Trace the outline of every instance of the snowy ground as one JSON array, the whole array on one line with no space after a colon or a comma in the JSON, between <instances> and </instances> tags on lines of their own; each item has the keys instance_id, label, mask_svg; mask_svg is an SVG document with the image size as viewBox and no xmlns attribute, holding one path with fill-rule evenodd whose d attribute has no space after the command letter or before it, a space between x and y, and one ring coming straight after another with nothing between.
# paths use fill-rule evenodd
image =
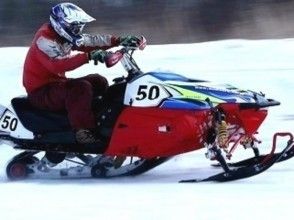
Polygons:
<instances>
[{"instance_id":1,"label":"snowy ground","mask_svg":"<svg viewBox=\"0 0 294 220\"><path fill-rule=\"evenodd\" d=\"M294 159L277 165L259 176L233 182L225 183L177 184L178 180L185 178L205 176L220 171L209 166L210 162L204 158L204 151L188 153L177 157L141 176L106 180L88 179L52 180L52 179L11 182L7 181L5 174L5 166L7 162L16 152L4 144L0 148L0 220L65 219L77 220L84 219L149 219L247 219L292 219L294 196ZM294 103L292 97L294 93L294 39L285 39L281 40L266 40L262 41L232 40L194 44L150 46L135 55L138 63L144 71L157 70L167 70L191 77L231 84L241 88L247 88L258 91L263 91L267 96L281 101L282 105L278 107L273 107L269 112L269 116L260 129L260 136L263 140L261 151L266 152L270 144L273 133L277 131L289 131L294 132ZM8 105L11 98L25 93L21 83L22 66L27 48L0 48L0 104ZM110 79L124 74L120 64L108 70L99 63L98 67L91 65L86 65L70 75L76 77L95 72L103 73Z\"/></svg>"}]
</instances>

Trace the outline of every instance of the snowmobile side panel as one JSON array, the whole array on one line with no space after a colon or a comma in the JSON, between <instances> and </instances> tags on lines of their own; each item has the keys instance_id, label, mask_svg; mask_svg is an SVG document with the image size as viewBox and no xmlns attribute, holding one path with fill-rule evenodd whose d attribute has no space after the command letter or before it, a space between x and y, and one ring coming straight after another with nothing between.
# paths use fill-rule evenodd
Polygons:
<instances>
[{"instance_id":1,"label":"snowmobile side panel","mask_svg":"<svg viewBox=\"0 0 294 220\"><path fill-rule=\"evenodd\" d=\"M24 126L12 107L5 108L2 106L0 110L1 110L0 119L0 134L4 136L10 136L14 138L29 139L33 139L34 137L33 133L30 131Z\"/></svg>"},{"instance_id":2,"label":"snowmobile side panel","mask_svg":"<svg viewBox=\"0 0 294 220\"><path fill-rule=\"evenodd\" d=\"M202 148L204 140L207 134L210 120L211 120L209 111L170 110L155 108L149 108L127 107L122 113L118 119L108 148L106 154L111 155L130 156L136 156L145 158L162 157L167 157L183 153Z\"/></svg>"}]
</instances>

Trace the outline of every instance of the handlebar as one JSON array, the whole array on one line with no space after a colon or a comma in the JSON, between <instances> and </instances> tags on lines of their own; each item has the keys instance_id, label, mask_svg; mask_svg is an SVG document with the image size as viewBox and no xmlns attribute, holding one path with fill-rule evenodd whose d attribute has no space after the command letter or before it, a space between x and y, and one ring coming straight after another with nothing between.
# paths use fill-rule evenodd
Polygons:
<instances>
[{"instance_id":1,"label":"handlebar","mask_svg":"<svg viewBox=\"0 0 294 220\"><path fill-rule=\"evenodd\" d=\"M142 36L141 37L138 47L124 47L114 52L109 52L105 59L105 64L108 68L113 66L117 63L123 58L124 54L129 53L129 51L133 51L137 49L142 50L146 47L147 43L145 38L146 37Z\"/></svg>"}]
</instances>

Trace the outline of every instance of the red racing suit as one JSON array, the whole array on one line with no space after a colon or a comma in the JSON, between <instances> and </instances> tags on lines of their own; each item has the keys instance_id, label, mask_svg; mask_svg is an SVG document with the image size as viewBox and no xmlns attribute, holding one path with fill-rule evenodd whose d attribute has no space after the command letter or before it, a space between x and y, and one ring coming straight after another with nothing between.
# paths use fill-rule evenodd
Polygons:
<instances>
[{"instance_id":1,"label":"red racing suit","mask_svg":"<svg viewBox=\"0 0 294 220\"><path fill-rule=\"evenodd\" d=\"M32 105L39 108L50 110L67 110L68 114L69 120L73 128L77 129L84 128L93 128L95 125L95 118L91 108L92 99L94 95L98 95L104 91L108 85L107 80L103 77L97 74L75 79L66 78L65 72L73 70L89 62L87 51L88 52L95 49L107 49L118 45L118 38L111 35L91 35L83 34L84 43L82 47L75 47L57 34L50 24L44 24L36 33L31 46L27 54L24 65L23 74L23 84L28 94L28 97ZM71 55L72 50L77 50L81 52Z\"/></svg>"}]
</instances>

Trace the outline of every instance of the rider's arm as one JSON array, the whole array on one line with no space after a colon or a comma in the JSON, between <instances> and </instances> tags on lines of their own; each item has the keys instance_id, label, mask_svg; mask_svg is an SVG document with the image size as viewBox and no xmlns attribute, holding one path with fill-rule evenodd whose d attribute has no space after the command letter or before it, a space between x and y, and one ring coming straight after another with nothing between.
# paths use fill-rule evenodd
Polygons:
<instances>
[{"instance_id":1,"label":"rider's arm","mask_svg":"<svg viewBox=\"0 0 294 220\"><path fill-rule=\"evenodd\" d=\"M39 62L51 72L55 74L59 74L59 73L73 70L81 66L86 63L88 63L88 57L87 53L81 53L73 55L64 54L64 47L62 51L61 46L56 42L52 40L42 37L40 37L37 41L37 47L36 54Z\"/></svg>"},{"instance_id":2,"label":"rider's arm","mask_svg":"<svg viewBox=\"0 0 294 220\"><path fill-rule=\"evenodd\" d=\"M76 50L82 51L85 52L89 52L96 49L101 49L106 50L108 49L119 45L119 41L118 38L112 35L95 35L83 34L83 46L74 48Z\"/></svg>"}]
</instances>

